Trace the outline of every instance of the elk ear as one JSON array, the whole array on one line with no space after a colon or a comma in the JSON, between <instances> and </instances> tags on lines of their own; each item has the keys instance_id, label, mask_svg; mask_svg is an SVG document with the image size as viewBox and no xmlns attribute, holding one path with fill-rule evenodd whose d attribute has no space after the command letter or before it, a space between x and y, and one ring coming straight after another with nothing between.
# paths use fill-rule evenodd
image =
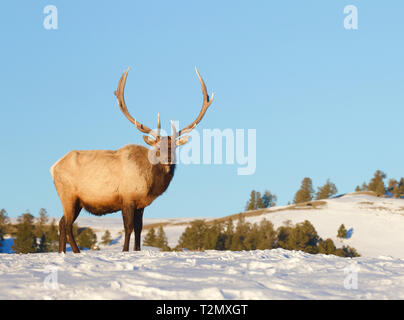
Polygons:
<instances>
[{"instance_id":1,"label":"elk ear","mask_svg":"<svg viewBox=\"0 0 404 320\"><path fill-rule=\"evenodd\" d=\"M153 139L148 136L145 136L144 134L143 138L146 143L147 144L151 146L154 146L157 142L157 141Z\"/></svg>"},{"instance_id":2,"label":"elk ear","mask_svg":"<svg viewBox=\"0 0 404 320\"><path fill-rule=\"evenodd\" d=\"M179 146L183 145L183 144L187 143L190 137L191 136L185 136L183 137L182 137L177 140L176 141L176 145Z\"/></svg>"}]
</instances>

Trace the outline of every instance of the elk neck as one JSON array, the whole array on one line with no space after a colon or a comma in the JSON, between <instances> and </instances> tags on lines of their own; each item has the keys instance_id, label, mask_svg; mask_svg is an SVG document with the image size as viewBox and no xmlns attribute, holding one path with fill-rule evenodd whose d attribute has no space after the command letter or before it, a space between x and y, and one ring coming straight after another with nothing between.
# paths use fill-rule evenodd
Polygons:
<instances>
[{"instance_id":1,"label":"elk neck","mask_svg":"<svg viewBox=\"0 0 404 320\"><path fill-rule=\"evenodd\" d=\"M157 197L158 196L165 192L169 185L174 175L176 166L175 164L163 164L159 163L154 165L153 166L153 170L155 174L153 174L154 180L150 189L150 194L151 194Z\"/></svg>"}]
</instances>

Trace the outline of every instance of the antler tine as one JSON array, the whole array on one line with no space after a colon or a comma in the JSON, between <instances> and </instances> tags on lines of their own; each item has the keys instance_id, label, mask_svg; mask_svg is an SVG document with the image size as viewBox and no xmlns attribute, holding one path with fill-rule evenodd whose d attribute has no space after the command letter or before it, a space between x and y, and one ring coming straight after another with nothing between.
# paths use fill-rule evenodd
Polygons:
<instances>
[{"instance_id":1,"label":"antler tine","mask_svg":"<svg viewBox=\"0 0 404 320\"><path fill-rule=\"evenodd\" d=\"M144 133L152 135L156 140L159 135L160 134L158 134L146 126L140 123L134 118L131 116L127 108L124 98L124 92L127 76L129 71L129 67L126 72L123 73L120 79L117 90L114 93L117 98L119 107L122 112L130 122L131 122L136 126L138 130Z\"/></svg>"},{"instance_id":2,"label":"antler tine","mask_svg":"<svg viewBox=\"0 0 404 320\"><path fill-rule=\"evenodd\" d=\"M195 70L199 79L201 86L203 97L203 102L201 110L197 118L189 125L183 129L179 131L177 136L181 136L185 133L192 131L199 122L201 121L205 114L207 110L213 101L214 97L214 93L212 93L211 99L207 93L207 89L205 84L196 67L195 66Z\"/></svg>"},{"instance_id":3,"label":"antler tine","mask_svg":"<svg viewBox=\"0 0 404 320\"><path fill-rule=\"evenodd\" d=\"M179 135L178 136L177 131L174 123L171 119L170 121L172 130L172 138L173 136L175 140Z\"/></svg>"},{"instance_id":4,"label":"antler tine","mask_svg":"<svg viewBox=\"0 0 404 320\"><path fill-rule=\"evenodd\" d=\"M161 124L160 119L160 115L158 112L158 116L157 131L157 136L160 137Z\"/></svg>"}]
</instances>

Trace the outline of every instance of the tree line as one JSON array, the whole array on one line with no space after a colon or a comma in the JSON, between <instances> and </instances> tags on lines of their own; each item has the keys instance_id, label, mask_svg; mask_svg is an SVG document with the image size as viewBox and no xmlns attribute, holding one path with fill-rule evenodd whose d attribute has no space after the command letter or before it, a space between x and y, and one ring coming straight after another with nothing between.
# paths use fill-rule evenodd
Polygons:
<instances>
[{"instance_id":1,"label":"tree line","mask_svg":"<svg viewBox=\"0 0 404 320\"><path fill-rule=\"evenodd\" d=\"M374 192L378 196L383 196L389 193L395 198L404 197L404 177L397 180L392 178L388 180L386 185L384 180L388 176L382 171L378 169L368 183L364 181L362 185L355 188L355 192L368 191ZM319 200L328 199L338 194L337 186L329 179L327 179L324 185L318 187L316 192L314 188L312 180L310 177L305 177L302 181L300 187L295 194L293 198L293 204L305 203L314 200ZM276 205L277 198L276 195L267 190L265 191L263 195L255 190L251 190L249 198L245 207L245 211L268 208Z\"/></svg>"},{"instance_id":2,"label":"tree line","mask_svg":"<svg viewBox=\"0 0 404 320\"><path fill-rule=\"evenodd\" d=\"M215 221L209 222L200 219L192 221L182 234L176 247L171 249L167 244L166 237L162 226L159 227L158 237L156 236L154 228L150 229L145 238L144 245L148 245L158 247L165 251L186 249L199 251L210 250L224 250L237 251L260 250L282 248L288 250L295 250L302 251L313 254L331 254L343 257L356 257L360 255L354 248L347 246L338 249L330 238L324 240L320 237L312 224L308 220L294 225L289 221L275 230L274 226L271 222L264 219L258 224L246 222L244 216L240 214L236 225L231 218L224 222ZM337 236L342 239L346 237L346 229L342 224L338 230Z\"/></svg>"},{"instance_id":3,"label":"tree line","mask_svg":"<svg viewBox=\"0 0 404 320\"><path fill-rule=\"evenodd\" d=\"M378 196L384 196L387 192L391 193L393 197L398 198L404 196L404 177L402 177L398 180L391 178L387 181L387 186L384 181L388 176L381 170L377 170L372 178L368 183L364 182L361 186L357 186L355 190L356 192L365 191L373 191Z\"/></svg>"},{"instance_id":4,"label":"tree line","mask_svg":"<svg viewBox=\"0 0 404 320\"><path fill-rule=\"evenodd\" d=\"M17 219L17 223L12 224L5 209L0 209L0 239L3 240L6 233L14 238L12 249L17 253L29 253L58 252L59 238L58 227L54 218L50 221L46 209L41 208L38 219L28 212L21 214ZM81 249L90 249L94 250L98 249L97 242L97 237L94 231L90 228L81 228L75 223L73 226L73 233L77 243ZM112 241L110 232L107 229L101 240L101 244L107 244ZM0 242L0 252L2 252L2 243Z\"/></svg>"}]
</instances>

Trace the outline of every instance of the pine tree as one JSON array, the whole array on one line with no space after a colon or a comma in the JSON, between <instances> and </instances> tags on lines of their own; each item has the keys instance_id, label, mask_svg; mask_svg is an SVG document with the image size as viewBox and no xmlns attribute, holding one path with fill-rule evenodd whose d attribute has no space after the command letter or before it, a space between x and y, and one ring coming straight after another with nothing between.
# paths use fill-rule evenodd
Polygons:
<instances>
[{"instance_id":1,"label":"pine tree","mask_svg":"<svg viewBox=\"0 0 404 320\"><path fill-rule=\"evenodd\" d=\"M250 194L250 198L246 205L246 206L245 210L248 211L257 209L256 208L256 191L254 190L252 190Z\"/></svg>"},{"instance_id":2,"label":"pine tree","mask_svg":"<svg viewBox=\"0 0 404 320\"><path fill-rule=\"evenodd\" d=\"M110 243L112 240L111 234L109 230L106 230L104 233L104 234L101 239L101 244L106 245L110 244Z\"/></svg>"},{"instance_id":3,"label":"pine tree","mask_svg":"<svg viewBox=\"0 0 404 320\"><path fill-rule=\"evenodd\" d=\"M256 192L256 198L255 205L255 209L260 209L265 208L265 206L262 200L261 194L260 192Z\"/></svg>"},{"instance_id":4,"label":"pine tree","mask_svg":"<svg viewBox=\"0 0 404 320\"><path fill-rule=\"evenodd\" d=\"M286 245L294 250L298 250L313 254L318 253L318 249L317 245L319 240L319 237L313 225L306 219L303 223L296 224L295 228L292 228Z\"/></svg>"},{"instance_id":5,"label":"pine tree","mask_svg":"<svg viewBox=\"0 0 404 320\"><path fill-rule=\"evenodd\" d=\"M224 235L222 231L223 228L221 223L214 221L212 225L208 226L207 230L205 234L204 244L204 248L207 250L224 250L225 246L225 239Z\"/></svg>"},{"instance_id":6,"label":"pine tree","mask_svg":"<svg viewBox=\"0 0 404 320\"><path fill-rule=\"evenodd\" d=\"M404 195L404 178L401 178L399 182L398 181L395 187L392 192L393 192L395 198L399 198L400 196Z\"/></svg>"},{"instance_id":7,"label":"pine tree","mask_svg":"<svg viewBox=\"0 0 404 320\"><path fill-rule=\"evenodd\" d=\"M156 246L164 251L169 251L170 249L168 245L168 243L166 235L162 226L160 226L158 230L157 236L156 239Z\"/></svg>"},{"instance_id":8,"label":"pine tree","mask_svg":"<svg viewBox=\"0 0 404 320\"><path fill-rule=\"evenodd\" d=\"M328 255L331 254L335 254L336 250L336 247L332 239L329 238L324 241L325 240L321 240L318 245L318 251L320 254L324 254Z\"/></svg>"},{"instance_id":9,"label":"pine tree","mask_svg":"<svg viewBox=\"0 0 404 320\"><path fill-rule=\"evenodd\" d=\"M145 246L149 246L154 247L156 246L156 237L155 230L154 228L150 228L143 241L143 245Z\"/></svg>"},{"instance_id":10,"label":"pine tree","mask_svg":"<svg viewBox=\"0 0 404 320\"><path fill-rule=\"evenodd\" d=\"M45 233L44 232L40 238L40 241L38 246L37 251L38 252L42 253L50 251L49 250L48 245L48 241Z\"/></svg>"},{"instance_id":11,"label":"pine tree","mask_svg":"<svg viewBox=\"0 0 404 320\"><path fill-rule=\"evenodd\" d=\"M196 250L201 251L205 249L204 244L205 234L207 230L207 226L205 220L193 220L190 224L185 230L181 236L179 240L178 247L181 248L185 248L191 250Z\"/></svg>"},{"instance_id":12,"label":"pine tree","mask_svg":"<svg viewBox=\"0 0 404 320\"><path fill-rule=\"evenodd\" d=\"M35 234L37 238L41 238L45 233L46 232L46 228L49 218L47 215L47 213L46 209L42 208L41 208L39 212L39 217L35 226Z\"/></svg>"},{"instance_id":13,"label":"pine tree","mask_svg":"<svg viewBox=\"0 0 404 320\"><path fill-rule=\"evenodd\" d=\"M394 189L396 189L399 183L398 184L397 180L393 179L389 179L387 189L388 191L393 192Z\"/></svg>"},{"instance_id":14,"label":"pine tree","mask_svg":"<svg viewBox=\"0 0 404 320\"><path fill-rule=\"evenodd\" d=\"M294 199L294 203L296 204L310 201L313 199L314 189L313 191L312 181L309 177L305 177L302 182L301 184L301 188L299 189L295 195Z\"/></svg>"},{"instance_id":15,"label":"pine tree","mask_svg":"<svg viewBox=\"0 0 404 320\"><path fill-rule=\"evenodd\" d=\"M277 231L276 242L276 247L282 248L288 250L293 250L294 248L290 246L289 238L292 231L292 228L290 224L286 222L283 226L278 227Z\"/></svg>"},{"instance_id":16,"label":"pine tree","mask_svg":"<svg viewBox=\"0 0 404 320\"><path fill-rule=\"evenodd\" d=\"M238 220L237 227L236 225L235 231L232 237L232 243L230 249L230 250L234 251L238 251L247 250L247 246L245 242L246 237L247 235L250 231L250 224L246 222L244 216L240 213Z\"/></svg>"},{"instance_id":17,"label":"pine tree","mask_svg":"<svg viewBox=\"0 0 404 320\"><path fill-rule=\"evenodd\" d=\"M337 233L337 237L341 239L345 239L347 236L347 231L344 225L345 224L341 224L339 228Z\"/></svg>"},{"instance_id":18,"label":"pine tree","mask_svg":"<svg viewBox=\"0 0 404 320\"><path fill-rule=\"evenodd\" d=\"M275 248L276 244L276 231L274 230L274 226L272 222L268 221L264 218L260 223L259 230L259 235L257 244L256 248L262 250Z\"/></svg>"},{"instance_id":19,"label":"pine tree","mask_svg":"<svg viewBox=\"0 0 404 320\"><path fill-rule=\"evenodd\" d=\"M232 219L228 219L226 223L226 225L224 235L224 239L225 244L224 249L226 250L230 250L232 243L234 232L234 226L233 221Z\"/></svg>"},{"instance_id":20,"label":"pine tree","mask_svg":"<svg viewBox=\"0 0 404 320\"><path fill-rule=\"evenodd\" d=\"M374 176L369 183L368 188L369 191L373 191L378 195L376 196L381 196L385 194L385 188L384 181L382 181L386 178L386 174L383 172L379 170L377 170L374 175Z\"/></svg>"},{"instance_id":21,"label":"pine tree","mask_svg":"<svg viewBox=\"0 0 404 320\"><path fill-rule=\"evenodd\" d=\"M18 217L17 231L12 248L16 253L33 253L37 251L37 245L34 227L34 217L30 213L26 213Z\"/></svg>"},{"instance_id":22,"label":"pine tree","mask_svg":"<svg viewBox=\"0 0 404 320\"><path fill-rule=\"evenodd\" d=\"M59 243L58 227L56 226L56 222L54 218L53 218L51 223L49 227L48 226L48 230L46 233L46 244L47 252L54 252L58 251L58 241Z\"/></svg>"},{"instance_id":23,"label":"pine tree","mask_svg":"<svg viewBox=\"0 0 404 320\"><path fill-rule=\"evenodd\" d=\"M86 248L90 249L94 249L97 241L97 237L93 230L90 228L86 228L80 232L77 238L77 244L81 249Z\"/></svg>"},{"instance_id":24,"label":"pine tree","mask_svg":"<svg viewBox=\"0 0 404 320\"><path fill-rule=\"evenodd\" d=\"M270 191L266 190L265 191L262 197L262 201L264 206L264 208L268 208L276 206L277 199L276 195L272 194Z\"/></svg>"},{"instance_id":25,"label":"pine tree","mask_svg":"<svg viewBox=\"0 0 404 320\"><path fill-rule=\"evenodd\" d=\"M327 199L337 194L337 189L334 183L332 183L328 178L327 181L325 185L321 187L318 188L318 192L316 194L316 200Z\"/></svg>"},{"instance_id":26,"label":"pine tree","mask_svg":"<svg viewBox=\"0 0 404 320\"><path fill-rule=\"evenodd\" d=\"M2 252L2 250L1 248L3 244L2 243L3 240L7 230L9 222L9 217L8 219L7 213L5 209L1 209L0 212L0 252Z\"/></svg>"}]
</instances>

